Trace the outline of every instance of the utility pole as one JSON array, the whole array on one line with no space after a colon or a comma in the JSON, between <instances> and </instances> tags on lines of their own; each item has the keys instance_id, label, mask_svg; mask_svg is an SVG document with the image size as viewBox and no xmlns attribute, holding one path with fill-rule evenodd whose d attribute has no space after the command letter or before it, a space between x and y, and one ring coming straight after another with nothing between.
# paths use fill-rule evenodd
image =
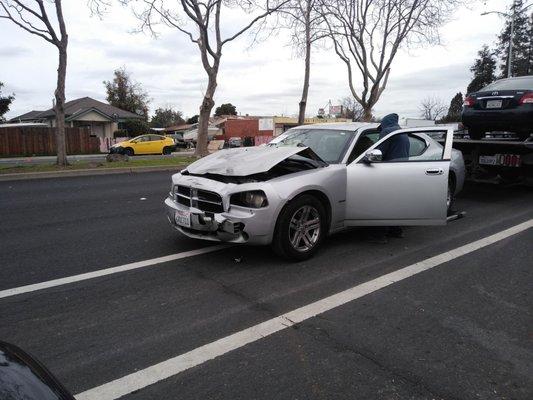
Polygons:
<instances>
[{"instance_id":1,"label":"utility pole","mask_svg":"<svg viewBox=\"0 0 533 400\"><path fill-rule=\"evenodd\" d=\"M511 21L511 26L509 42L508 66L507 76L508 78L512 77L512 72L513 50L513 46L514 28L516 13L516 3L513 3L513 9Z\"/></svg>"}]
</instances>

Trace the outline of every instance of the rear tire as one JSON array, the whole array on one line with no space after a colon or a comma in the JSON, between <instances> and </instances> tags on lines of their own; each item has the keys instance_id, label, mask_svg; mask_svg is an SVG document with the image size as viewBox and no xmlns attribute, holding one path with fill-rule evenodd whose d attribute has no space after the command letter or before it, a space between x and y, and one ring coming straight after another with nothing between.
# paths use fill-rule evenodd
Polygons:
<instances>
[{"instance_id":1,"label":"rear tire","mask_svg":"<svg viewBox=\"0 0 533 400\"><path fill-rule=\"evenodd\" d=\"M134 155L134 151L133 149L128 147L124 149L124 154L131 157L132 156Z\"/></svg>"},{"instance_id":2,"label":"rear tire","mask_svg":"<svg viewBox=\"0 0 533 400\"><path fill-rule=\"evenodd\" d=\"M293 261L300 261L305 260L311 257L316 253L326 234L327 226L326 212L322 203L314 196L304 194L290 201L282 210L277 221L272 244L274 252L281 257Z\"/></svg>"},{"instance_id":3,"label":"rear tire","mask_svg":"<svg viewBox=\"0 0 533 400\"><path fill-rule=\"evenodd\" d=\"M455 204L455 192L456 186L455 179L453 175L450 175L448 180L447 199L447 216L451 215L455 212L454 208Z\"/></svg>"},{"instance_id":4,"label":"rear tire","mask_svg":"<svg viewBox=\"0 0 533 400\"><path fill-rule=\"evenodd\" d=\"M484 138L485 136L485 131L480 129L471 129L469 128L468 130L470 138L474 140L480 140Z\"/></svg>"},{"instance_id":5,"label":"rear tire","mask_svg":"<svg viewBox=\"0 0 533 400\"><path fill-rule=\"evenodd\" d=\"M162 154L165 155L170 155L172 151L173 150L169 147L164 147L162 151Z\"/></svg>"}]
</instances>

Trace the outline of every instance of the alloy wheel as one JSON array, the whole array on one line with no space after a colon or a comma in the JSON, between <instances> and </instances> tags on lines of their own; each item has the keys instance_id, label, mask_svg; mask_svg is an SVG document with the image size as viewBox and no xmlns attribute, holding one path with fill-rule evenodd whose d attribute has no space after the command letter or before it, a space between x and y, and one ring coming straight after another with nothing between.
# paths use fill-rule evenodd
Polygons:
<instances>
[{"instance_id":1,"label":"alloy wheel","mask_svg":"<svg viewBox=\"0 0 533 400\"><path fill-rule=\"evenodd\" d=\"M294 249L300 252L305 252L310 250L317 244L320 234L321 223L320 219L320 215L317 209L310 205L306 205L299 208L293 215L290 221L289 228L289 239L291 244Z\"/></svg>"}]
</instances>

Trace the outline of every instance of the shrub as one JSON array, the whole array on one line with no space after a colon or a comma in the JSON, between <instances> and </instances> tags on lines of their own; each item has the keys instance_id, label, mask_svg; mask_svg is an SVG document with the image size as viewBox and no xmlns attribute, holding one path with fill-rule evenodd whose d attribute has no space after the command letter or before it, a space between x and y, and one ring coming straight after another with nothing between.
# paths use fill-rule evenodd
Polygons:
<instances>
[{"instance_id":1,"label":"shrub","mask_svg":"<svg viewBox=\"0 0 533 400\"><path fill-rule=\"evenodd\" d=\"M114 130L113 137L116 138L123 137L127 137L128 135L128 133L126 129L119 129L115 131Z\"/></svg>"},{"instance_id":2,"label":"shrub","mask_svg":"<svg viewBox=\"0 0 533 400\"><path fill-rule=\"evenodd\" d=\"M121 130L126 131L127 135L125 136L133 137L144 134L151 133L152 131L149 126L148 122L138 119L128 119L121 124Z\"/></svg>"}]
</instances>

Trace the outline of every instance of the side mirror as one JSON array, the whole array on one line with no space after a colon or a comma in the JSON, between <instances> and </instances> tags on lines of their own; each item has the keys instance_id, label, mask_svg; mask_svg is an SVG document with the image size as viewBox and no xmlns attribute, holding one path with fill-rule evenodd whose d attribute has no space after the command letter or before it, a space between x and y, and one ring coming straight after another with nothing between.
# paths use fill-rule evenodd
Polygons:
<instances>
[{"instance_id":1,"label":"side mirror","mask_svg":"<svg viewBox=\"0 0 533 400\"><path fill-rule=\"evenodd\" d=\"M383 157L381 150L375 149L372 150L367 152L363 160L367 163L371 163L380 162L382 161Z\"/></svg>"}]
</instances>

